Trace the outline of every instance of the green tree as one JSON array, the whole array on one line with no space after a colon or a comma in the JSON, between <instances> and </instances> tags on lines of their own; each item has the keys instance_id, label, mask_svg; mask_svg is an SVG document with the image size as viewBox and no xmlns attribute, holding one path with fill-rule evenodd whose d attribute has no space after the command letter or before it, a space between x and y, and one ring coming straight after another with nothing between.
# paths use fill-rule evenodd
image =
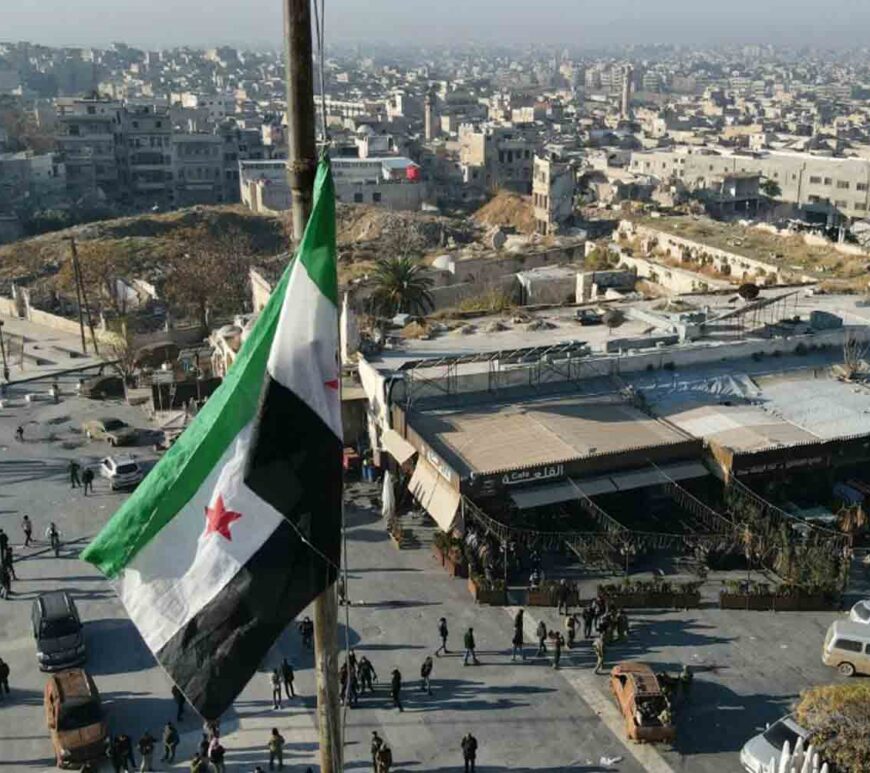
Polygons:
<instances>
[{"instance_id":1,"label":"green tree","mask_svg":"<svg viewBox=\"0 0 870 773\"><path fill-rule=\"evenodd\" d=\"M775 179L765 179L761 185L762 192L769 198L777 198L781 196L782 192L780 185Z\"/></svg>"},{"instance_id":2,"label":"green tree","mask_svg":"<svg viewBox=\"0 0 870 773\"><path fill-rule=\"evenodd\" d=\"M841 771L870 771L870 685L866 681L853 683L819 686L803 691L796 707L796 713L799 723L810 732L811 739L823 759Z\"/></svg>"},{"instance_id":3,"label":"green tree","mask_svg":"<svg viewBox=\"0 0 870 773\"><path fill-rule=\"evenodd\" d=\"M382 258L377 261L373 274L374 289L371 298L373 312L386 317L401 313L425 314L434 307L434 301L430 291L432 279L423 273L424 267L406 255L388 258Z\"/></svg>"}]
</instances>

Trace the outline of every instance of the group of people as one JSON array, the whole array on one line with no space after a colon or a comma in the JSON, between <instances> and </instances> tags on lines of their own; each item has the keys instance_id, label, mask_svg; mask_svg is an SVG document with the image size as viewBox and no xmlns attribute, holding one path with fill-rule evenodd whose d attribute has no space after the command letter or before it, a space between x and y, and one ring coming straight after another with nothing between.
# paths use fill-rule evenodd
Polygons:
<instances>
[{"instance_id":1,"label":"group of people","mask_svg":"<svg viewBox=\"0 0 870 773\"><path fill-rule=\"evenodd\" d=\"M374 693L374 683L378 682L378 677L373 665L365 655L358 659L355 652L351 650L339 671L339 684L341 704L353 709L358 705L359 697L367 691ZM404 711L401 699L401 693L403 682L401 673L398 668L394 668L391 673L390 686L390 696L394 707ZM433 663L431 656L427 656L421 667L421 690L425 690L431 695L430 679Z\"/></svg>"},{"instance_id":2,"label":"group of people","mask_svg":"<svg viewBox=\"0 0 870 773\"><path fill-rule=\"evenodd\" d=\"M273 709L281 709L282 687L283 687L288 703L291 699L296 697L294 686L295 674L293 668L285 656L279 667L273 669L270 675L270 682L272 693Z\"/></svg>"},{"instance_id":3,"label":"group of people","mask_svg":"<svg viewBox=\"0 0 870 773\"><path fill-rule=\"evenodd\" d=\"M95 476L93 470L89 467L85 467L83 471L80 464L76 460L71 460L68 467L69 476L71 488L76 488L81 487L85 496L89 493L93 493L93 481Z\"/></svg>"},{"instance_id":4,"label":"group of people","mask_svg":"<svg viewBox=\"0 0 870 773\"><path fill-rule=\"evenodd\" d=\"M134 755L134 745L130 736L123 734L118 734L107 738L106 752L115 772L125 771L129 773L136 770L136 761ZM154 771L154 755L157 745L157 740L146 730L135 745L140 755L139 771ZM170 721L165 724L162 735L162 743L163 751L160 762L173 763L180 738L178 731L174 724Z\"/></svg>"}]
</instances>

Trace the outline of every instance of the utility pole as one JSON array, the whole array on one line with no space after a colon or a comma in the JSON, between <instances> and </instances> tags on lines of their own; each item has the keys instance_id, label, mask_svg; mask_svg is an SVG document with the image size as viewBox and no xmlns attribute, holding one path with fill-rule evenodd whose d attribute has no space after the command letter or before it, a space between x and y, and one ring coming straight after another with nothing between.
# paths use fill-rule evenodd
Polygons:
<instances>
[{"instance_id":1,"label":"utility pole","mask_svg":"<svg viewBox=\"0 0 870 773\"><path fill-rule=\"evenodd\" d=\"M83 305L81 290L82 285L80 279L79 266L75 241L74 237L70 237L72 261L76 290L79 321L81 337L82 353L87 356L87 348L84 328Z\"/></svg>"},{"instance_id":2,"label":"utility pole","mask_svg":"<svg viewBox=\"0 0 870 773\"><path fill-rule=\"evenodd\" d=\"M88 300L78 257L76 243L74 237L70 237L72 252L72 257L76 274L77 280L80 286L80 304L83 301L92 343L95 354L99 355L99 351ZM81 307L80 309L80 325L81 323ZM82 337L84 333L82 329Z\"/></svg>"},{"instance_id":3,"label":"utility pole","mask_svg":"<svg viewBox=\"0 0 870 773\"><path fill-rule=\"evenodd\" d=\"M287 174L290 187L294 241L298 246L310 215L317 160L315 128L314 87L311 11L310 0L283 0L287 104L288 144ZM314 602L315 659L320 757L320 773L340 773L343 769L343 754L339 699L337 630L338 608L336 588L334 582Z\"/></svg>"}]
</instances>

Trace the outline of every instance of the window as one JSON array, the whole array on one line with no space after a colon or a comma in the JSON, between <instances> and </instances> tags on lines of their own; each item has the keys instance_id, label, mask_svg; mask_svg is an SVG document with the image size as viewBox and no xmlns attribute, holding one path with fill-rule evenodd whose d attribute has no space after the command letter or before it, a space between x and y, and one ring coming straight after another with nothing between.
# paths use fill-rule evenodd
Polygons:
<instances>
[{"instance_id":1,"label":"window","mask_svg":"<svg viewBox=\"0 0 870 773\"><path fill-rule=\"evenodd\" d=\"M162 121L156 121L155 123L155 127L157 128L161 128L162 126Z\"/></svg>"},{"instance_id":2,"label":"window","mask_svg":"<svg viewBox=\"0 0 870 773\"><path fill-rule=\"evenodd\" d=\"M845 209L848 207L848 203L846 201L842 200L838 200L834 202L836 207L841 209Z\"/></svg>"},{"instance_id":3,"label":"window","mask_svg":"<svg viewBox=\"0 0 870 773\"><path fill-rule=\"evenodd\" d=\"M861 191L867 191L868 187L867 183L860 183L860 182L856 184L856 190Z\"/></svg>"},{"instance_id":4,"label":"window","mask_svg":"<svg viewBox=\"0 0 870 773\"><path fill-rule=\"evenodd\" d=\"M851 184L847 181L837 181L837 189L844 190L849 190Z\"/></svg>"},{"instance_id":5,"label":"window","mask_svg":"<svg viewBox=\"0 0 870 773\"><path fill-rule=\"evenodd\" d=\"M354 193L354 203L363 203L363 194L361 193Z\"/></svg>"},{"instance_id":6,"label":"window","mask_svg":"<svg viewBox=\"0 0 870 773\"><path fill-rule=\"evenodd\" d=\"M864 211L867 209L866 204L862 202L856 202L854 206L854 210Z\"/></svg>"},{"instance_id":7,"label":"window","mask_svg":"<svg viewBox=\"0 0 870 773\"><path fill-rule=\"evenodd\" d=\"M828 177L825 177L824 180L824 185L830 186L832 183L832 178Z\"/></svg>"},{"instance_id":8,"label":"window","mask_svg":"<svg viewBox=\"0 0 870 773\"><path fill-rule=\"evenodd\" d=\"M823 179L819 176L811 176L809 179L810 184L821 184L822 180Z\"/></svg>"},{"instance_id":9,"label":"window","mask_svg":"<svg viewBox=\"0 0 870 773\"><path fill-rule=\"evenodd\" d=\"M861 643L857 641L839 638L841 639L834 640L833 648L856 653L861 652Z\"/></svg>"},{"instance_id":10,"label":"window","mask_svg":"<svg viewBox=\"0 0 870 773\"><path fill-rule=\"evenodd\" d=\"M382 198L382 194L379 192L373 192L372 197L372 202L375 203L380 203Z\"/></svg>"},{"instance_id":11,"label":"window","mask_svg":"<svg viewBox=\"0 0 870 773\"><path fill-rule=\"evenodd\" d=\"M96 114L96 110L95 106L87 106L87 113L91 115L92 115Z\"/></svg>"}]
</instances>

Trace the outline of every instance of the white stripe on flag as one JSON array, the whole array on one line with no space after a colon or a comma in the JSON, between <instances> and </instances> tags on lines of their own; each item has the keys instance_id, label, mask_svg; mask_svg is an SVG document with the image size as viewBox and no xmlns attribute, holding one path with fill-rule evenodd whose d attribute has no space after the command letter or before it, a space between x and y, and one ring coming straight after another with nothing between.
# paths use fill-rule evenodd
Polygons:
<instances>
[{"instance_id":1,"label":"white stripe on flag","mask_svg":"<svg viewBox=\"0 0 870 773\"><path fill-rule=\"evenodd\" d=\"M279 513L244 485L244 466L253 426L249 423L230 445L200 488L186 505L136 556L115 581L116 590L128 612L150 649L156 653L188 622L221 591L270 536L284 519ZM228 525L232 539L228 540L216 532L206 533L206 508L215 505L218 495L222 496L225 508L240 513L242 517Z\"/></svg>"},{"instance_id":2,"label":"white stripe on flag","mask_svg":"<svg viewBox=\"0 0 870 773\"><path fill-rule=\"evenodd\" d=\"M340 377L337 357L338 315L336 306L321 293L320 289L311 279L303 263L297 258L294 263L286 292L267 367L268 372L277 382L291 391L311 408L338 437L342 438L342 429L338 382Z\"/></svg>"}]
</instances>

